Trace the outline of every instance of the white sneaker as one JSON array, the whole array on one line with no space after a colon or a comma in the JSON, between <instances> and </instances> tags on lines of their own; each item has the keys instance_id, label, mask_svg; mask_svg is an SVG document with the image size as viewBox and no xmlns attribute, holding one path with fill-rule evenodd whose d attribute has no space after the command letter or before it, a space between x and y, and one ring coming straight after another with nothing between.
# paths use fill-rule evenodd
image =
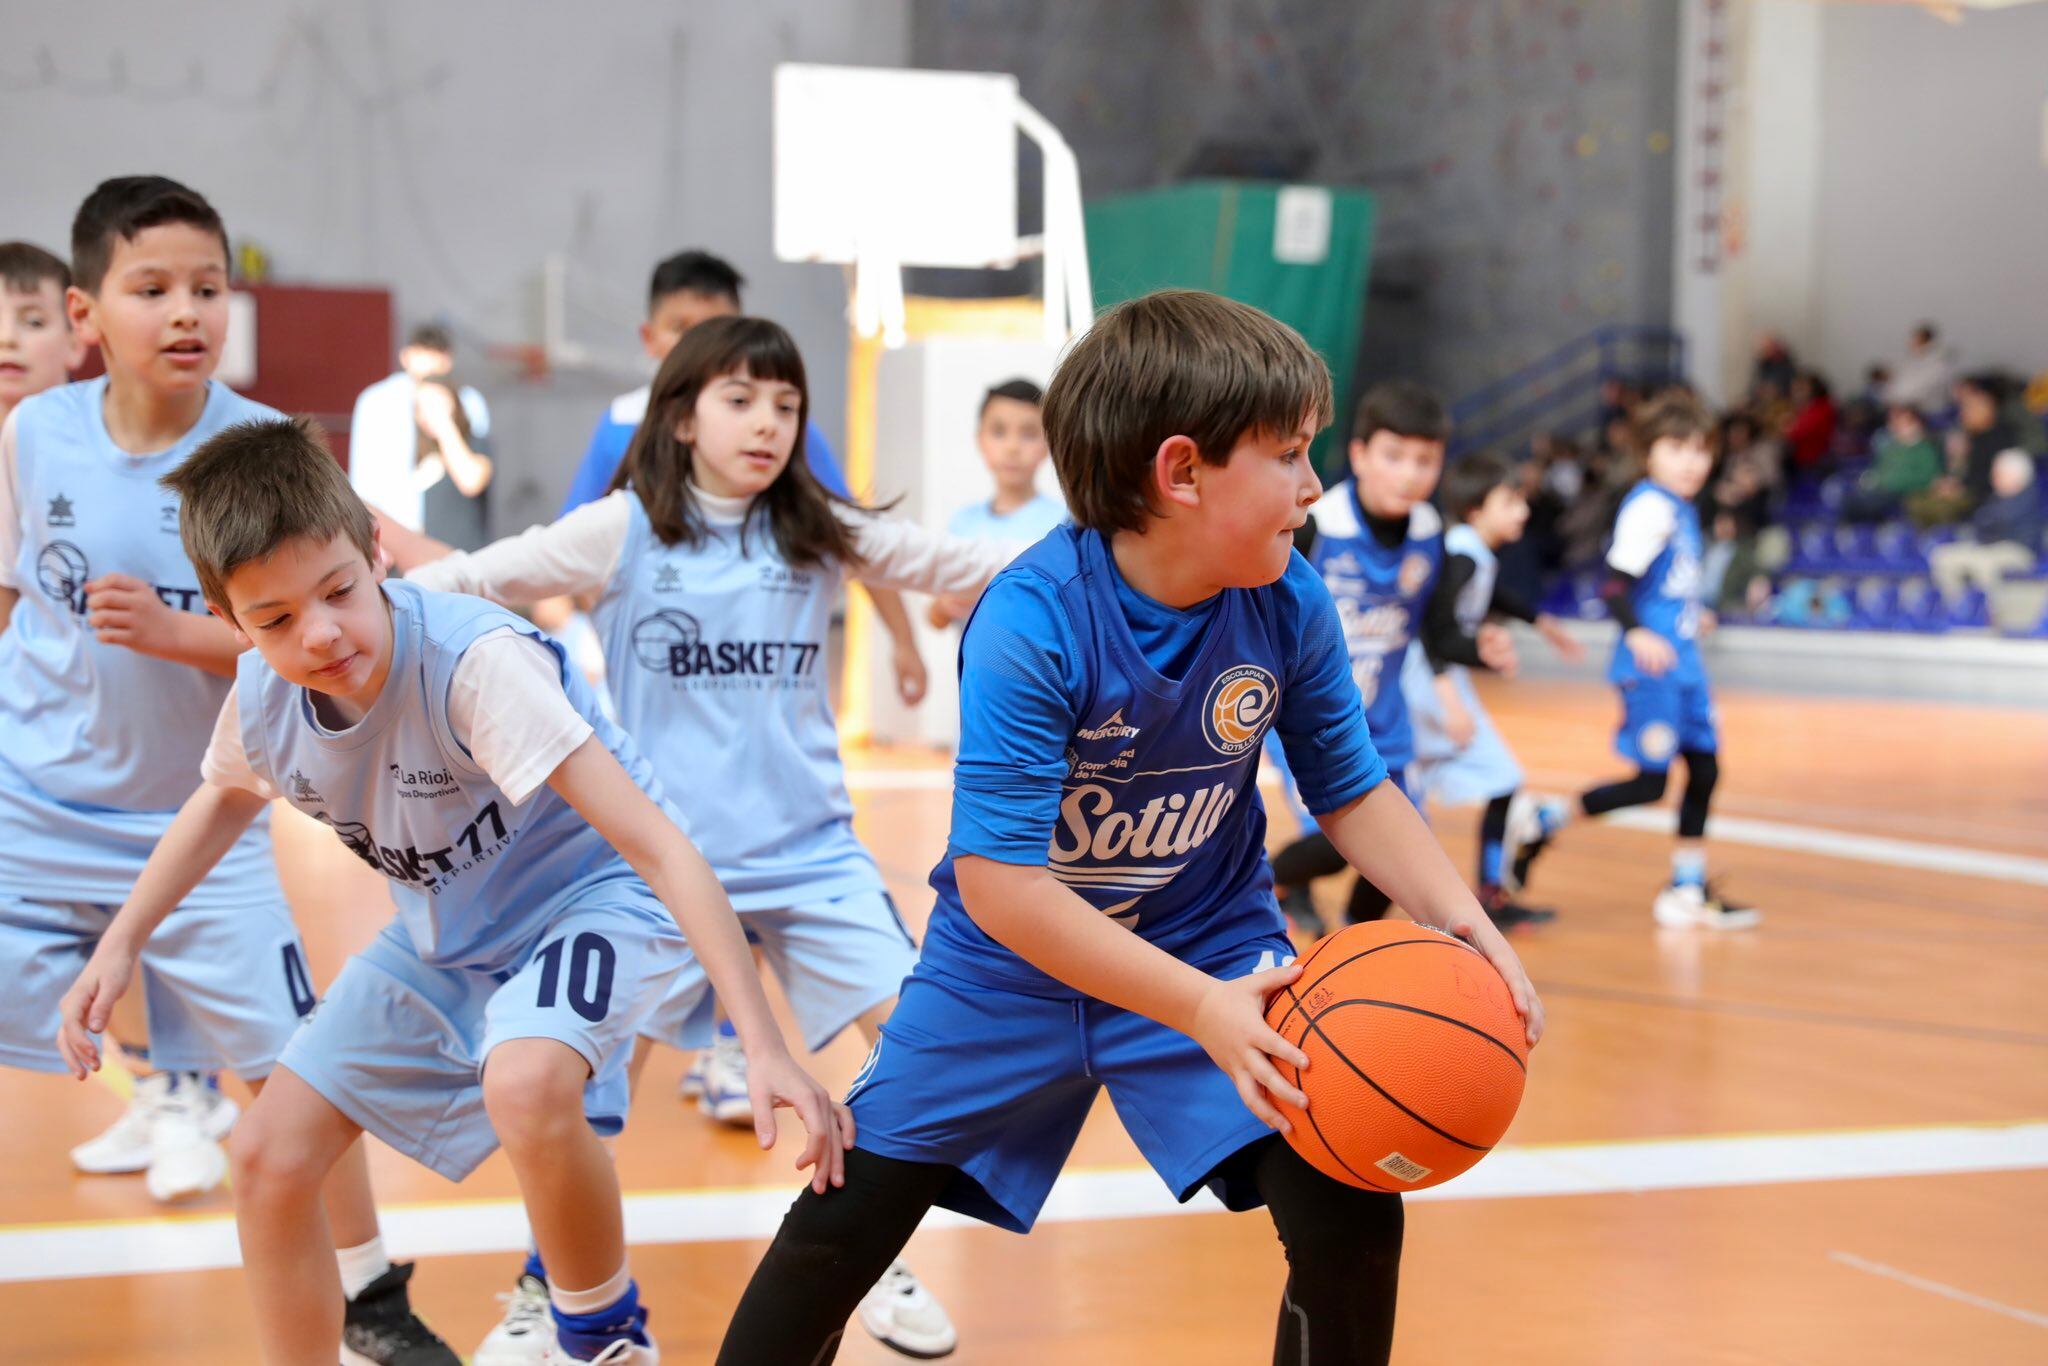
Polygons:
<instances>
[{"instance_id":1,"label":"white sneaker","mask_svg":"<svg viewBox=\"0 0 2048 1366\"><path fill-rule=\"evenodd\" d=\"M1521 891L1528 865L1565 821L1564 804L1554 797L1543 797L1519 790L1511 799L1503 834L1501 887L1511 893Z\"/></svg>"},{"instance_id":2,"label":"white sneaker","mask_svg":"<svg viewBox=\"0 0 2048 1366\"><path fill-rule=\"evenodd\" d=\"M1669 928L1705 928L1717 930L1749 929L1761 922L1761 912L1755 909L1726 903L1709 885L1671 885L1659 892L1653 904L1653 916L1657 924Z\"/></svg>"},{"instance_id":3,"label":"white sneaker","mask_svg":"<svg viewBox=\"0 0 2048 1366\"><path fill-rule=\"evenodd\" d=\"M958 1345L957 1333L945 1310L924 1287L901 1260L895 1262L861 1301L856 1312L864 1329L882 1344L903 1355L918 1359L938 1359L952 1354Z\"/></svg>"},{"instance_id":4,"label":"white sneaker","mask_svg":"<svg viewBox=\"0 0 2048 1366\"><path fill-rule=\"evenodd\" d=\"M472 1366L540 1366L557 1342L547 1287L541 1280L522 1273L514 1291L499 1293L498 1298L505 1306L502 1318L478 1348Z\"/></svg>"},{"instance_id":5,"label":"white sneaker","mask_svg":"<svg viewBox=\"0 0 2048 1366\"><path fill-rule=\"evenodd\" d=\"M145 1171L151 1163L150 1128L156 1105L170 1085L170 1074L156 1073L136 1079L129 1105L115 1122L98 1136L71 1149L69 1156L77 1171L88 1174L131 1174ZM216 1141L223 1139L239 1116L239 1106L210 1085L203 1086L205 1106L202 1131Z\"/></svg>"},{"instance_id":6,"label":"white sneaker","mask_svg":"<svg viewBox=\"0 0 2048 1366\"><path fill-rule=\"evenodd\" d=\"M149 1129L150 1153L146 1179L147 1189L156 1201L168 1203L200 1195L224 1183L228 1173L228 1157L221 1144L207 1133L206 1122L209 1112L207 1095L212 1089L195 1074L167 1074L171 1079L154 1106Z\"/></svg>"},{"instance_id":7,"label":"white sneaker","mask_svg":"<svg viewBox=\"0 0 2048 1366\"><path fill-rule=\"evenodd\" d=\"M741 1128L750 1128L754 1122L748 1088L747 1063L744 1048L736 1034L727 1034L721 1030L710 1049L699 1054L706 1059L702 1094L698 1098L699 1111L720 1123Z\"/></svg>"},{"instance_id":8,"label":"white sneaker","mask_svg":"<svg viewBox=\"0 0 2048 1366\"><path fill-rule=\"evenodd\" d=\"M619 1339L610 1344L593 1359L572 1358L558 1343L551 1343L539 1360L542 1366L658 1366L660 1355L657 1345L637 1345L626 1339Z\"/></svg>"}]
</instances>

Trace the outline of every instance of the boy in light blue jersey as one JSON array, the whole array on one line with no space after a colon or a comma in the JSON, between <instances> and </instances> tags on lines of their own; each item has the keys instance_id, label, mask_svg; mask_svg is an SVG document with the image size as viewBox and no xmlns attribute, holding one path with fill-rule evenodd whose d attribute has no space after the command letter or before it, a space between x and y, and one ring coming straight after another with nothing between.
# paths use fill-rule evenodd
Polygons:
<instances>
[{"instance_id":1,"label":"boy in light blue jersey","mask_svg":"<svg viewBox=\"0 0 2048 1366\"><path fill-rule=\"evenodd\" d=\"M73 226L73 276L66 303L79 340L99 346L107 374L26 398L0 433L0 603L8 623L0 639L0 974L10 986L0 1007L0 1062L56 1072L60 1003L194 784L205 737L229 687L239 648L230 630L206 614L199 578L178 541L179 497L157 484L207 438L234 422L275 415L211 380L227 331L228 250L224 224L203 196L163 177L107 180L82 202ZM260 1089L314 998L301 943L279 883L261 812L221 849L211 875L179 890L179 912L142 958L142 990L112 1030L142 1075L123 1120L73 1155L76 1163L102 1172L147 1166L150 1192L162 1200L198 1194L225 1179L228 1159L218 1143L235 1111L204 1078L224 1066ZM413 1315L406 1300L410 1266L394 1267L384 1253L361 1148L340 1162L327 1192L340 1254L350 1360L452 1366L456 1356Z\"/></svg>"},{"instance_id":2,"label":"boy in light blue jersey","mask_svg":"<svg viewBox=\"0 0 2048 1366\"><path fill-rule=\"evenodd\" d=\"M1008 541L1027 545L1040 539L1067 517L1062 500L1037 491L1036 477L1047 455L1041 410L1043 391L1029 379L1015 378L991 387L984 396L977 424L977 446L995 484L992 496L960 507L948 521L948 534L958 538ZM933 628L942 630L966 618L974 602L958 595L941 595L931 601L927 619Z\"/></svg>"},{"instance_id":3,"label":"boy in light blue jersey","mask_svg":"<svg viewBox=\"0 0 2048 1366\"><path fill-rule=\"evenodd\" d=\"M1681 799L1671 879L1651 905L1656 924L1672 928L1742 929L1760 923L1760 911L1728 901L1707 879L1704 837L1713 792L1718 780L1718 736L1711 693L1698 638L1715 624L1700 600L1702 537L1695 501L1711 473L1714 459L1707 443L1712 418L1692 396L1676 392L1653 399L1634 414L1637 448L1644 451L1645 476L1627 492L1618 511L1601 596L1621 629L1607 675L1620 695L1623 713L1614 748L1638 769L1632 777L1590 789L1579 797L1579 811L1587 817L1662 800L1673 758L1684 759L1688 778ZM1534 858L1557 827L1533 830L1519 850L1511 832L1510 857Z\"/></svg>"},{"instance_id":4,"label":"boy in light blue jersey","mask_svg":"<svg viewBox=\"0 0 2048 1366\"><path fill-rule=\"evenodd\" d=\"M1508 831L1534 831L1523 839L1544 838L1562 823L1562 802L1556 798L1537 798L1522 791L1522 771L1473 688L1469 665L1444 659L1424 642L1410 648L1403 670L1402 688L1415 732L1414 792L1419 803L1432 800L1449 805L1483 804L1475 888L1482 905L1501 928L1554 918L1554 913L1521 905L1511 895L1521 887L1527 868L1507 858ZM1530 511L1510 464L1489 452L1477 452L1452 463L1443 481L1441 505L1450 526L1444 537L1444 563L1435 592L1437 600L1450 604L1461 634L1476 639L1493 616L1530 623L1566 660L1582 659L1583 650L1550 615L1537 612L1499 583L1497 549L1520 539Z\"/></svg>"},{"instance_id":5,"label":"boy in light blue jersey","mask_svg":"<svg viewBox=\"0 0 2048 1366\"><path fill-rule=\"evenodd\" d=\"M1536 1039L1542 1011L1513 953L1479 909L1375 754L1328 591L1290 543L1320 491L1306 451L1330 404L1328 371L1297 334L1254 309L1205 293L1175 290L1124 303L1094 323L1061 362L1045 399L1046 428L1073 516L996 577L968 624L961 649L962 730L949 849L931 877L938 897L921 959L849 1097L859 1127L843 1190L799 1196L742 1300L719 1357L721 1363L830 1362L845 1315L933 1203L1021 1232L1030 1229L1095 1097L1105 1086L1141 1152L1182 1200L1207 1186L1235 1210L1269 1204L1290 1260L1275 1360L1375 1362L1390 1351L1401 1225L1399 1196L1335 1183L1269 1131L1286 1126L1271 1099L1304 1100L1274 1066L1307 1061L1264 1023L1266 998L1298 977L1266 864L1255 766L1264 733L1279 729L1309 803L1339 847L1427 923L1468 936L1500 970Z\"/></svg>"},{"instance_id":6,"label":"boy in light blue jersey","mask_svg":"<svg viewBox=\"0 0 2048 1366\"><path fill-rule=\"evenodd\" d=\"M266 1362L331 1363L341 1335L317 1192L331 1165L367 1131L454 1180L504 1144L523 1194L536 1241L558 1275L551 1292L558 1340L543 1360L649 1364L659 1360L626 1262L618 1181L601 1138L621 1125L634 1032L679 973L702 972L717 981L750 1050L761 1144L773 1144L772 1103L794 1104L812 1135L802 1159L821 1186L838 1174L839 1121L824 1092L791 1059L775 1029L731 909L633 743L607 719L558 646L518 616L476 599L379 582L372 519L310 427L269 420L236 425L210 440L165 481L181 496L181 535L210 607L249 644L206 751L203 786L181 808L64 1004L63 1052L79 1076L98 1062L91 1038L127 985L151 932L269 803L279 797L330 827L349 849L392 881L398 918L343 970L235 1136L236 1219Z\"/></svg>"}]
</instances>

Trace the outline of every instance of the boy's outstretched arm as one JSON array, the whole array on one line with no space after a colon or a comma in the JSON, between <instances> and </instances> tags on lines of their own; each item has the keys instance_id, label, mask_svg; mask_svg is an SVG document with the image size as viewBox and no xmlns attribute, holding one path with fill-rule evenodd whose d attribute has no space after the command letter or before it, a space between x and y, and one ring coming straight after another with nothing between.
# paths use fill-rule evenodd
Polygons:
<instances>
[{"instance_id":1,"label":"boy's outstretched arm","mask_svg":"<svg viewBox=\"0 0 2048 1366\"><path fill-rule=\"evenodd\" d=\"M116 1003L128 988L141 951L155 929L200 883L265 808L266 799L246 790L203 783L182 807L151 853L132 891L102 937L87 965L61 1001L58 1049L75 1077L82 1079L100 1066L100 1053L91 1036L104 1032Z\"/></svg>"},{"instance_id":2,"label":"boy's outstretched arm","mask_svg":"<svg viewBox=\"0 0 2048 1366\"><path fill-rule=\"evenodd\" d=\"M667 814L630 777L600 740L592 735L564 759L548 777L548 785L605 837L650 887L676 919L746 1047L758 1140L765 1149L776 1140L775 1105L794 1107L809 1133L796 1166L813 1168L812 1188L822 1194L827 1185L843 1185L844 1150L853 1142L852 1116L792 1058L770 1013L745 936L725 892L697 848Z\"/></svg>"},{"instance_id":3,"label":"boy's outstretched arm","mask_svg":"<svg viewBox=\"0 0 2048 1366\"><path fill-rule=\"evenodd\" d=\"M1247 1107L1268 1125L1285 1133L1290 1126L1268 1099L1269 1092L1300 1108L1307 1098L1283 1080L1271 1061L1277 1057L1298 1068L1307 1067L1308 1057L1264 1022L1267 997L1299 977L1300 968L1291 965L1224 982L1181 961L1110 919L1054 877L1045 865L1025 866L964 854L952 862L964 909L985 932L1047 974L1085 994L1148 1017L1193 1038L1233 1080Z\"/></svg>"},{"instance_id":4,"label":"boy's outstretched arm","mask_svg":"<svg viewBox=\"0 0 2048 1366\"><path fill-rule=\"evenodd\" d=\"M1324 832L1349 863L1420 922L1467 940L1489 959L1505 981L1524 1020L1529 1044L1538 1043L1544 1028L1544 1009L1516 954L1487 917L1425 823L1395 782L1382 781L1363 795L1316 819Z\"/></svg>"}]
</instances>

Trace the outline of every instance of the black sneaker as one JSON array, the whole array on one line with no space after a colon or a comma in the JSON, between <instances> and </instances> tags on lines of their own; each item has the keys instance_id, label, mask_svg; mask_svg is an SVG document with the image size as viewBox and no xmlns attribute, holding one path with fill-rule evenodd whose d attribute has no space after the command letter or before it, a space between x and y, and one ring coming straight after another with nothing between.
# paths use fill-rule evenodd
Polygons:
<instances>
[{"instance_id":1,"label":"black sneaker","mask_svg":"<svg viewBox=\"0 0 2048 1366\"><path fill-rule=\"evenodd\" d=\"M1278 897L1280 906L1294 931L1312 939L1320 939L1327 931L1314 905L1307 888L1295 888Z\"/></svg>"},{"instance_id":2,"label":"black sneaker","mask_svg":"<svg viewBox=\"0 0 2048 1366\"><path fill-rule=\"evenodd\" d=\"M1516 929L1548 922L1557 918L1554 910L1524 905L1516 901L1498 886L1480 889L1478 896L1482 906L1497 929L1504 934L1510 933Z\"/></svg>"},{"instance_id":3,"label":"black sneaker","mask_svg":"<svg viewBox=\"0 0 2048 1366\"><path fill-rule=\"evenodd\" d=\"M343 1366L462 1366L460 1357L412 1311L406 1287L415 1270L415 1263L395 1263L346 1305L341 1354Z\"/></svg>"}]
</instances>

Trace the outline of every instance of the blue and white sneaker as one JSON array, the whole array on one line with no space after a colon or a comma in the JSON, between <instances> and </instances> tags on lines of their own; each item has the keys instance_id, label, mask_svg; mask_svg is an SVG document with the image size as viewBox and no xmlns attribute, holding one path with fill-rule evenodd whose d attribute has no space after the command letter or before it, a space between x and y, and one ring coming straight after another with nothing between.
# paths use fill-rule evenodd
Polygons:
<instances>
[{"instance_id":1,"label":"blue and white sneaker","mask_svg":"<svg viewBox=\"0 0 2048 1366\"><path fill-rule=\"evenodd\" d=\"M658 1366L660 1351L646 1331L648 1311L638 1303L637 1285L630 1287L625 1297L610 1309L594 1315L566 1315L556 1308L552 1314L556 1328L555 1340L540 1357L542 1366L570 1366L574 1363L600 1363L604 1366Z\"/></svg>"},{"instance_id":2,"label":"blue and white sneaker","mask_svg":"<svg viewBox=\"0 0 2048 1366\"><path fill-rule=\"evenodd\" d=\"M696 1051L679 1084L678 1091L680 1097L685 1100L697 1099L704 1094L709 1050Z\"/></svg>"},{"instance_id":3,"label":"blue and white sneaker","mask_svg":"<svg viewBox=\"0 0 2048 1366\"><path fill-rule=\"evenodd\" d=\"M700 1052L699 1057L703 1062L703 1088L698 1100L700 1111L717 1122L738 1128L752 1128L753 1121L745 1050L730 1021L721 1021L712 1048Z\"/></svg>"},{"instance_id":4,"label":"blue and white sneaker","mask_svg":"<svg viewBox=\"0 0 2048 1366\"><path fill-rule=\"evenodd\" d=\"M1509 893L1519 892L1525 884L1530 866L1556 832L1568 822L1570 807L1566 801L1556 797L1540 797L1527 792L1518 792L1511 800L1503 838L1501 887Z\"/></svg>"}]
</instances>

